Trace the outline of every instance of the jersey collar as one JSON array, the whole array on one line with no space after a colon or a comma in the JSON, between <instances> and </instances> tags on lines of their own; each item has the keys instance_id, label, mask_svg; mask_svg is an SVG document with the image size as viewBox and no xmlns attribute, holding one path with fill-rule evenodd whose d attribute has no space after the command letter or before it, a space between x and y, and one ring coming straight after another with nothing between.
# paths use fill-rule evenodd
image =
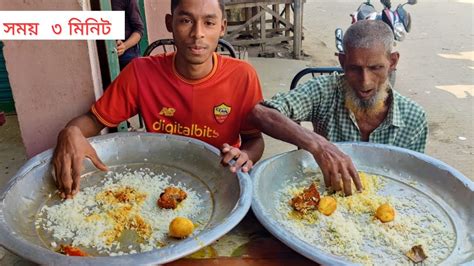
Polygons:
<instances>
[{"instance_id":1,"label":"jersey collar","mask_svg":"<svg viewBox=\"0 0 474 266\"><path fill-rule=\"evenodd\" d=\"M214 75L217 70L218 64L218 58L217 53L214 52L212 56L213 64L213 66L211 71L209 74L202 78L197 80L193 80L187 79L178 73L177 69L176 68L175 63L176 51L173 55L173 59L172 68L174 74L182 81L189 84L197 84L202 83L208 80Z\"/></svg>"}]
</instances>

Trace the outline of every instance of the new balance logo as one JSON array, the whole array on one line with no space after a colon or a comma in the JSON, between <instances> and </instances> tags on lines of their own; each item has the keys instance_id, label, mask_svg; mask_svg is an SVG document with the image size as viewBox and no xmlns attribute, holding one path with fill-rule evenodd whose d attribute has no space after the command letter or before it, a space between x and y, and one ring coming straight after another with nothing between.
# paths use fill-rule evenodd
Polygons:
<instances>
[{"instance_id":1,"label":"new balance logo","mask_svg":"<svg viewBox=\"0 0 474 266\"><path fill-rule=\"evenodd\" d=\"M167 107L163 107L159 114L162 115L169 117L175 116L174 115L174 114L176 110L176 109L170 107L170 108Z\"/></svg>"}]
</instances>

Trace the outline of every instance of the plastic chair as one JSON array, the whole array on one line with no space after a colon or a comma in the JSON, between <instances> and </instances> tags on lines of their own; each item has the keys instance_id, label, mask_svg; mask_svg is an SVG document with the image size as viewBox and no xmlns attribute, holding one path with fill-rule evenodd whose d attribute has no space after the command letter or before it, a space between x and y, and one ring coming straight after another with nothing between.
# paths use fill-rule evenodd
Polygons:
<instances>
[{"instance_id":1,"label":"plastic chair","mask_svg":"<svg viewBox=\"0 0 474 266\"><path fill-rule=\"evenodd\" d=\"M174 40L172 39L162 39L155 41L149 45L143 54L143 56L148 56L157 48L161 47L163 51L162 52L166 53L172 50L172 51L176 51L176 47L174 45ZM217 49L216 47L216 52L217 52L223 55L227 55L234 58L237 58L235 49L233 47L230 43L222 39L219 39Z\"/></svg>"},{"instance_id":2,"label":"plastic chair","mask_svg":"<svg viewBox=\"0 0 474 266\"><path fill-rule=\"evenodd\" d=\"M291 81L290 90L293 90L298 84L301 79L306 75L311 74L313 78L317 75L332 74L333 72L342 73L343 73L343 69L339 67L309 67L311 68L306 68L297 73Z\"/></svg>"}]
</instances>

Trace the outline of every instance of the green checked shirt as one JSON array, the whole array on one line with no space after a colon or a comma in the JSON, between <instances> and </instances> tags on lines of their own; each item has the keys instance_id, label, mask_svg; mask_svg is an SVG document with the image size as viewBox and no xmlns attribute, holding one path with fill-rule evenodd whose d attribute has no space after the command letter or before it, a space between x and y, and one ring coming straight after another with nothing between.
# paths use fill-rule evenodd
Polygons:
<instances>
[{"instance_id":1,"label":"green checked shirt","mask_svg":"<svg viewBox=\"0 0 474 266\"><path fill-rule=\"evenodd\" d=\"M267 100L263 104L277 110L294 121L308 121L313 123L314 131L333 142L361 141L361 135L354 114L345 107L345 89L349 89L343 74L335 74L316 77L289 92L276 94L271 100ZM386 118L369 136L369 142L393 145L420 152L424 152L428 130L425 112L419 105L391 89L391 96L393 100Z\"/></svg>"}]
</instances>

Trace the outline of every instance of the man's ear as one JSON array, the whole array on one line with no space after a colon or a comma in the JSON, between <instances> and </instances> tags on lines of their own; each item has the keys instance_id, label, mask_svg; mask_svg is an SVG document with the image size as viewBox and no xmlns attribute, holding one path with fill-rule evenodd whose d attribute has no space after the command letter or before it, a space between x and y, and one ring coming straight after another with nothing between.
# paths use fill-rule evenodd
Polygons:
<instances>
[{"instance_id":1,"label":"man's ear","mask_svg":"<svg viewBox=\"0 0 474 266\"><path fill-rule=\"evenodd\" d=\"M392 52L390 55L389 59L390 61L390 69L391 71L396 70L396 67L398 63L400 56L401 55L397 52Z\"/></svg>"},{"instance_id":2,"label":"man's ear","mask_svg":"<svg viewBox=\"0 0 474 266\"><path fill-rule=\"evenodd\" d=\"M172 33L173 31L172 23L173 17L171 14L166 14L165 19L166 29L167 27L168 32Z\"/></svg>"},{"instance_id":3,"label":"man's ear","mask_svg":"<svg viewBox=\"0 0 474 266\"><path fill-rule=\"evenodd\" d=\"M340 64L342 69L344 69L345 61L345 54L343 53L338 53L338 57L339 61Z\"/></svg>"},{"instance_id":4,"label":"man's ear","mask_svg":"<svg viewBox=\"0 0 474 266\"><path fill-rule=\"evenodd\" d=\"M226 34L227 28L227 20L224 18L222 21L221 26L221 30L220 37L222 37Z\"/></svg>"}]
</instances>

